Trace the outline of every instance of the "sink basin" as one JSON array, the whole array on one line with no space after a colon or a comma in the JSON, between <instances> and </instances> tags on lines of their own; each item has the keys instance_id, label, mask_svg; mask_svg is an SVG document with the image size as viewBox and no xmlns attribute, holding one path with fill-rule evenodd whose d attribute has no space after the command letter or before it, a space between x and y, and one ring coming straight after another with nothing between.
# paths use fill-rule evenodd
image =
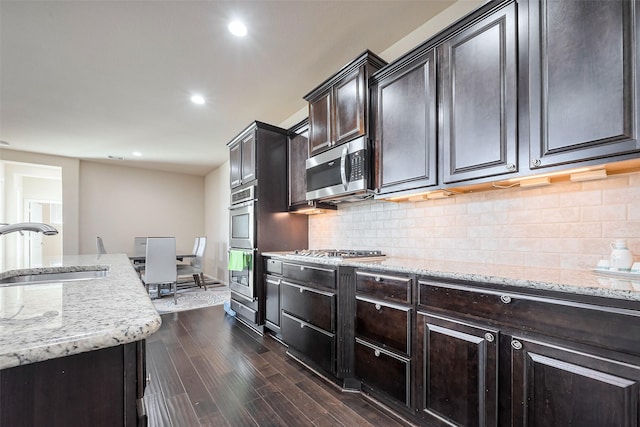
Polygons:
<instances>
[{"instance_id":1,"label":"sink basin","mask_svg":"<svg viewBox=\"0 0 640 427\"><path fill-rule=\"evenodd\" d=\"M31 272L7 277L0 280L0 286L33 284L38 283L61 282L96 279L108 276L109 270L105 268L105 269L76 270L72 271L67 271L45 272L40 273L36 272Z\"/></svg>"}]
</instances>

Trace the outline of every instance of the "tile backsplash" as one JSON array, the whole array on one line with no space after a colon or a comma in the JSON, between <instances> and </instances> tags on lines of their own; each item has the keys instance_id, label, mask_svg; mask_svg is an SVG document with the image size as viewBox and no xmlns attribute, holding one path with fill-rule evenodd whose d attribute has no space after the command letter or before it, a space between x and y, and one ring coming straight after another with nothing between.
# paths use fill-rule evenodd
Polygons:
<instances>
[{"instance_id":1,"label":"tile backsplash","mask_svg":"<svg viewBox=\"0 0 640 427\"><path fill-rule=\"evenodd\" d=\"M599 259L609 259L610 243L615 239L625 238L636 262L640 260L640 172L610 176L604 180L577 183L571 182L560 182L544 187L526 189L518 187L459 195L445 199L398 203L372 200L342 205L335 211L309 217L309 248L380 249L388 255L433 260L456 260L521 266L578 269L593 268Z\"/></svg>"}]
</instances>

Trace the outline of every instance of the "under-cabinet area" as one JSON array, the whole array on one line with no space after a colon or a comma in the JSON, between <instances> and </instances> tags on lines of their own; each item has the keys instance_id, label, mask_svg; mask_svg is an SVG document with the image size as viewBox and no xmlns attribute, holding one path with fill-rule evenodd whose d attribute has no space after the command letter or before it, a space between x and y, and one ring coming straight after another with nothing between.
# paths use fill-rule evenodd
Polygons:
<instances>
[{"instance_id":1,"label":"under-cabinet area","mask_svg":"<svg viewBox=\"0 0 640 427\"><path fill-rule=\"evenodd\" d=\"M418 425L466 426L481 425L571 425L636 426L640 416L640 301L623 292L606 295L596 289L572 293L553 289L552 285L506 278L432 270L427 267L402 267L403 260L389 259L379 263L362 261L306 262L295 255L266 254L267 271L282 271L268 277L270 283L279 282L270 294L271 314L280 306L280 329L266 323L266 331L284 343L289 354L344 390L358 390L398 415ZM585 285L597 280L584 276Z\"/></svg>"}]
</instances>

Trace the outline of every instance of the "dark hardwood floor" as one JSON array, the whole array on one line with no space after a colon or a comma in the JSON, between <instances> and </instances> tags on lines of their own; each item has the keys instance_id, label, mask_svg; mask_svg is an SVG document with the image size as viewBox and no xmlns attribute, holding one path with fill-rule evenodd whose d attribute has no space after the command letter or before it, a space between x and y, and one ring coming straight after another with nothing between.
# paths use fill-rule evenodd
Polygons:
<instances>
[{"instance_id":1,"label":"dark hardwood floor","mask_svg":"<svg viewBox=\"0 0 640 427\"><path fill-rule=\"evenodd\" d=\"M152 378L144 395L150 427L163 426L363 426L397 426L408 425L381 411L358 393L343 392L319 377L287 355L285 347L269 336L260 336L235 319L225 315L222 305L201 309L162 315L162 328L147 340L147 368Z\"/></svg>"}]
</instances>

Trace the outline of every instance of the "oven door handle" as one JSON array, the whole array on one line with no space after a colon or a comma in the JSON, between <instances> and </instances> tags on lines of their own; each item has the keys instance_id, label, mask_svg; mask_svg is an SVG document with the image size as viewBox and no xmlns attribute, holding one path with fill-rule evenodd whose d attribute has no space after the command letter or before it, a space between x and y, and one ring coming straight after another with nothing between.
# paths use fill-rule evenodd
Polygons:
<instances>
[{"instance_id":1,"label":"oven door handle","mask_svg":"<svg viewBox=\"0 0 640 427\"><path fill-rule=\"evenodd\" d=\"M344 187L344 190L347 191L349 183L348 184L346 173L346 160L348 152L348 143L343 149L341 154L341 158L340 169L342 183Z\"/></svg>"}]
</instances>

